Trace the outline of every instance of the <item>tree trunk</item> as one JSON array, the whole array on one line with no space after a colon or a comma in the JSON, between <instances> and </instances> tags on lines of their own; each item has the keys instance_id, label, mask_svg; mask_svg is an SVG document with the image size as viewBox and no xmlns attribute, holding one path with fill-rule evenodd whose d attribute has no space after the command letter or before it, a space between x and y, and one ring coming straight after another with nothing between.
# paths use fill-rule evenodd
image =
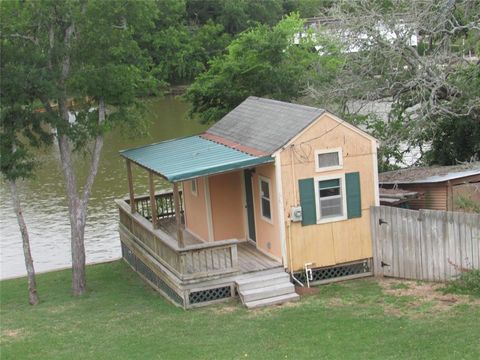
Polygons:
<instances>
[{"instance_id":1,"label":"tree trunk","mask_svg":"<svg viewBox=\"0 0 480 360\"><path fill-rule=\"evenodd\" d=\"M85 260L84 237L84 231L85 217L82 205L77 192L76 177L74 171L72 157L72 151L67 136L62 134L58 136L58 141L60 153L62 169L65 179L68 204L69 218L71 230L71 244L72 266L72 291L75 296L82 295L85 291Z\"/></svg>"},{"instance_id":2,"label":"tree trunk","mask_svg":"<svg viewBox=\"0 0 480 360\"><path fill-rule=\"evenodd\" d=\"M86 262L84 240L84 233L86 222L88 203L92 188L98 169L103 142L103 136L101 133L96 136L92 154L89 173L81 194L77 190L77 185L75 172L72 159L72 150L67 136L63 134L58 135L58 141L61 159L63 173L65 178L68 202L69 217L71 228L72 277L72 291L75 296L82 295L86 289L86 283L85 266ZM98 124L101 125L105 120L106 110L104 101L100 98L98 109L99 114L98 119ZM61 114L63 119L68 119L68 109L66 99L59 102Z\"/></svg>"},{"instance_id":3,"label":"tree trunk","mask_svg":"<svg viewBox=\"0 0 480 360\"><path fill-rule=\"evenodd\" d=\"M37 305L39 301L36 284L35 272L31 252L30 245L29 236L26 224L24 219L20 202L17 191L16 182L15 180L9 180L12 200L15 212L22 237L24 257L27 273L28 282L29 298L29 303L32 305Z\"/></svg>"}]
</instances>

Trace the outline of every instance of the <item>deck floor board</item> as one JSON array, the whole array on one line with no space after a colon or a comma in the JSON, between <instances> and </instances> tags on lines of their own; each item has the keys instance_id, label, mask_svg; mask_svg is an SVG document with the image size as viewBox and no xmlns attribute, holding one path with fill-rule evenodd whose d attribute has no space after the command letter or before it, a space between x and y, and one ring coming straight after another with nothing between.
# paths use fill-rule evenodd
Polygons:
<instances>
[{"instance_id":1,"label":"deck floor board","mask_svg":"<svg viewBox=\"0 0 480 360\"><path fill-rule=\"evenodd\" d=\"M176 224L175 218L165 218L159 220L159 227L165 232L171 236L175 239L177 239ZM184 229L183 230L183 234L185 245L190 245L202 243L202 241Z\"/></svg>"},{"instance_id":2,"label":"deck floor board","mask_svg":"<svg viewBox=\"0 0 480 360\"><path fill-rule=\"evenodd\" d=\"M242 273L254 271L264 270L280 266L282 265L279 262L275 261L267 256L256 249L254 245L246 242L243 242L238 245L238 260L240 269Z\"/></svg>"},{"instance_id":3,"label":"deck floor board","mask_svg":"<svg viewBox=\"0 0 480 360\"><path fill-rule=\"evenodd\" d=\"M248 272L265 270L281 266L281 264L256 249L255 245L249 242L242 242L238 244L237 251L239 268L242 273L248 273ZM166 218L159 221L159 225L161 229L169 234L174 238L177 238L175 218ZM192 235L189 231L183 230L185 244L190 245L202 243L203 241ZM218 259L214 260L216 267L221 267L221 264L217 264ZM202 259L202 260L195 258L195 262L204 260L209 261L206 259ZM191 266L194 264L188 263L187 266Z\"/></svg>"}]
</instances>

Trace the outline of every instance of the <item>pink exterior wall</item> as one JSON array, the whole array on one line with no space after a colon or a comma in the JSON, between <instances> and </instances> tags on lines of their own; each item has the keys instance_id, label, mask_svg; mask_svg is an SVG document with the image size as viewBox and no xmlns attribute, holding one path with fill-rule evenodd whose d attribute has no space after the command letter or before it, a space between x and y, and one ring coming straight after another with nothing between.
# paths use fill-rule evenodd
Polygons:
<instances>
[{"instance_id":1,"label":"pink exterior wall","mask_svg":"<svg viewBox=\"0 0 480 360\"><path fill-rule=\"evenodd\" d=\"M271 255L281 261L282 252L281 251L280 226L278 216L278 211L276 193L276 187L275 164L268 164L257 167L252 179L254 203L255 222L256 230L256 237L257 247L263 251ZM259 188L260 184L260 177L267 178L270 182L270 199L272 220L270 221L263 218L261 212L261 200Z\"/></svg>"},{"instance_id":2,"label":"pink exterior wall","mask_svg":"<svg viewBox=\"0 0 480 360\"><path fill-rule=\"evenodd\" d=\"M242 182L243 180L242 172L238 171L216 175L209 177L209 188L213 228L214 240L223 240L235 238L240 239L245 239L244 203Z\"/></svg>"},{"instance_id":3,"label":"pink exterior wall","mask_svg":"<svg viewBox=\"0 0 480 360\"><path fill-rule=\"evenodd\" d=\"M197 178L197 197L191 191L191 181L187 181L183 182L183 194L185 210L185 226L187 230L204 241L208 241L208 232L207 211L205 191L204 178Z\"/></svg>"}]
</instances>

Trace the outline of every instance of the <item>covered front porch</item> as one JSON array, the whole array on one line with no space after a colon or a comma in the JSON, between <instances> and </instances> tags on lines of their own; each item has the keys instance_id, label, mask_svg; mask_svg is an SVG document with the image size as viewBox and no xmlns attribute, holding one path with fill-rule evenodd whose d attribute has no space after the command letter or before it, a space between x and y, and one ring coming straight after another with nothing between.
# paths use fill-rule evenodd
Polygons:
<instances>
[{"instance_id":1,"label":"covered front porch","mask_svg":"<svg viewBox=\"0 0 480 360\"><path fill-rule=\"evenodd\" d=\"M129 195L127 199L116 200L119 209L120 221L119 229L123 257L144 279L174 303L185 308L204 305L236 296L236 281L255 274L284 273L282 262L258 249L255 242L249 240L247 217L233 215L245 212L243 201L232 203L229 191L239 196L245 192L242 183L245 169L251 169L273 161L269 159L251 156L198 137L189 141L183 141L183 148L171 149L179 145L177 141L161 143L147 151L143 148L128 150L122 153L126 160ZM148 171L149 195L136 195L132 173L132 164L141 171ZM159 191L155 187L154 176L159 176L172 183L172 189ZM177 153L174 160L159 162L157 156ZM180 160L179 153L185 154Z\"/></svg>"},{"instance_id":2,"label":"covered front porch","mask_svg":"<svg viewBox=\"0 0 480 360\"><path fill-rule=\"evenodd\" d=\"M152 224L150 196L139 196L134 198L136 212L131 213L130 199L116 200L120 213L120 230L133 239L172 270L181 279L192 279L204 276L208 277L217 273L225 273L236 272L245 273L264 270L279 266L282 264L258 250L252 242L235 239L230 239L222 241L205 242L196 237L184 228L182 219L181 233L183 237L183 247L178 247L178 235L175 212L173 205L173 191L163 191L155 194L157 213L156 227ZM172 253L168 258L169 249L178 254L178 260ZM183 219L183 203L179 208Z\"/></svg>"}]
</instances>

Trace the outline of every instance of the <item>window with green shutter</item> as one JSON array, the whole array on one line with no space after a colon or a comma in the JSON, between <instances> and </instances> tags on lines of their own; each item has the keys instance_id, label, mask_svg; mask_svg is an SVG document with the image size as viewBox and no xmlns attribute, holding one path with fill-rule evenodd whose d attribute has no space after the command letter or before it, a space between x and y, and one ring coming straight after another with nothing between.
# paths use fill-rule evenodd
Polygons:
<instances>
[{"instance_id":1,"label":"window with green shutter","mask_svg":"<svg viewBox=\"0 0 480 360\"><path fill-rule=\"evenodd\" d=\"M302 208L302 225L310 225L361 217L361 199L360 176L359 172L353 172L338 176L320 177L299 180L300 204Z\"/></svg>"},{"instance_id":2,"label":"window with green shutter","mask_svg":"<svg viewBox=\"0 0 480 360\"><path fill-rule=\"evenodd\" d=\"M315 194L316 212L317 216L316 223L319 224L329 222L344 220L346 219L345 183L345 176L343 175L315 177L314 180Z\"/></svg>"}]
</instances>

